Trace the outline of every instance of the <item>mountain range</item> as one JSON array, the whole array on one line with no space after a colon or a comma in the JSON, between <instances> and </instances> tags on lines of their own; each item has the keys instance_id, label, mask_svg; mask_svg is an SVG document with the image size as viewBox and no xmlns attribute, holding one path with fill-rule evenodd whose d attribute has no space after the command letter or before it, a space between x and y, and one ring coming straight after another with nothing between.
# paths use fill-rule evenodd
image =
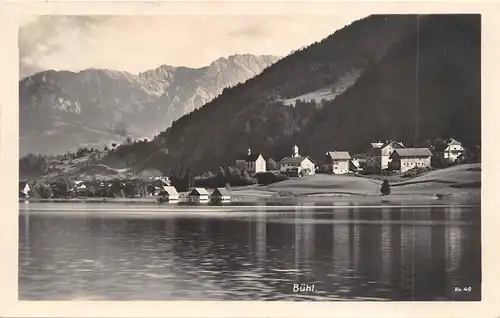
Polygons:
<instances>
[{"instance_id":1,"label":"mountain range","mask_svg":"<svg viewBox=\"0 0 500 318\"><path fill-rule=\"evenodd\" d=\"M128 137L133 139L150 137L170 126L173 121L202 106L220 94L223 89L240 83L260 73L267 67L280 59L275 56L258 56L247 54L238 54L216 60L208 66L200 68L176 67L165 65L138 74L102 69L90 69L78 72L62 71L44 71L23 79L19 82L20 152L21 157L27 153L44 154L56 154L74 150L80 147L102 147L114 142L121 143Z\"/></svg>"},{"instance_id":2,"label":"mountain range","mask_svg":"<svg viewBox=\"0 0 500 318\"><path fill-rule=\"evenodd\" d=\"M246 153L248 148L278 160L291 154L292 145L297 144L301 153L322 159L326 151L345 150L353 153L365 151L370 141L394 139L403 141L408 146L425 145L428 140L439 137L455 137L467 146L481 143L481 15L373 15L346 26L321 41L299 50L273 64L257 76L240 85L224 90L223 94L192 113L181 118L151 142L125 146L108 156L108 163L133 165L138 169L150 167L167 172L176 168L188 168L195 172L217 169L218 166L234 164L234 160Z\"/></svg>"}]
</instances>

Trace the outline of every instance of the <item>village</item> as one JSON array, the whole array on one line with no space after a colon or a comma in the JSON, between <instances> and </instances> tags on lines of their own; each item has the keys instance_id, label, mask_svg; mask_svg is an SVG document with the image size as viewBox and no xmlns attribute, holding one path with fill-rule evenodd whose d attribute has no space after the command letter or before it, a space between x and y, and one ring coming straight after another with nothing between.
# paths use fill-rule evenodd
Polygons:
<instances>
[{"instance_id":1,"label":"village","mask_svg":"<svg viewBox=\"0 0 500 318\"><path fill-rule=\"evenodd\" d=\"M317 161L306 155L301 154L297 145L292 148L291 155L276 162L269 157L267 161L261 153L255 153L249 148L246 154L235 160L234 167L221 168L217 174L202 175L194 178L174 176L163 176L159 175L140 178L125 174L120 174L115 177L100 178L96 175L82 174L69 178L60 178L49 182L42 180L21 180L19 184L19 195L22 200L86 199L109 198L125 198L147 201L176 203L180 202L197 203L225 203L234 201L231 192L257 186L266 186L288 180L307 178L313 183L316 176L322 174L352 176L354 178L363 178L393 181L416 177L433 170L453 165L480 161L479 150L469 151L457 140L451 138L446 141L445 149L437 150L433 147L425 148L408 148L401 142L392 140L371 142L365 154L352 155L347 151L326 151L324 157Z\"/></svg>"}]
</instances>

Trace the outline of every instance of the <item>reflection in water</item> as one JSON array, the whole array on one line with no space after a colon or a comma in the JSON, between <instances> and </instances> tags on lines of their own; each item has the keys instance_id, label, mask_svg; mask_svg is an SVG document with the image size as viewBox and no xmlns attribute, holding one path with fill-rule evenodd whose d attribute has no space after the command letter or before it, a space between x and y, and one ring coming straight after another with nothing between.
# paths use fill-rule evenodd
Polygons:
<instances>
[{"instance_id":1,"label":"reflection in water","mask_svg":"<svg viewBox=\"0 0 500 318\"><path fill-rule=\"evenodd\" d=\"M480 300L481 267L480 208L447 207L401 207L353 207L338 205L329 207L304 204L288 208L270 209L264 205L253 206L251 213L221 216L208 214L191 217L183 212L157 217L151 215L110 217L105 214L46 214L34 212L20 213L19 272L20 298L34 300L94 299L107 300L199 300L203 299L282 300L380 299L403 300ZM292 285L301 283L314 283L318 291L298 294L293 292ZM453 293L454 286L471 287L471 293Z\"/></svg>"}]
</instances>

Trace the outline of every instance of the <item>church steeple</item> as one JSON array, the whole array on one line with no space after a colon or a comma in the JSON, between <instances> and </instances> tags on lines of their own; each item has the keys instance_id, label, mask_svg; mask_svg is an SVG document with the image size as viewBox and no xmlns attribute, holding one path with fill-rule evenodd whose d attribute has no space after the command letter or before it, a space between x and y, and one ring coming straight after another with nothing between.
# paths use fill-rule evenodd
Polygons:
<instances>
[{"instance_id":1,"label":"church steeple","mask_svg":"<svg viewBox=\"0 0 500 318\"><path fill-rule=\"evenodd\" d=\"M252 149L248 148L247 155L250 156L251 154L251 150Z\"/></svg>"},{"instance_id":2,"label":"church steeple","mask_svg":"<svg viewBox=\"0 0 500 318\"><path fill-rule=\"evenodd\" d=\"M292 157L297 157L301 156L299 154L299 149L296 144L295 146L294 144Z\"/></svg>"}]
</instances>

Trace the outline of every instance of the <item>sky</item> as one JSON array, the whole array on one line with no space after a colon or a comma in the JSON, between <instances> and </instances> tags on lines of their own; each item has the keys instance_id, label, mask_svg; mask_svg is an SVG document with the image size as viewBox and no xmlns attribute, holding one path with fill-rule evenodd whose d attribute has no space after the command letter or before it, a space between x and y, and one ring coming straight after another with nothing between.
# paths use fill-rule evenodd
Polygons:
<instances>
[{"instance_id":1,"label":"sky","mask_svg":"<svg viewBox=\"0 0 500 318\"><path fill-rule=\"evenodd\" d=\"M137 73L158 67L164 64L175 66L202 67L221 57L226 57L233 54L248 54L285 56L294 50L313 43L322 39L348 24L362 17L358 16L316 15L296 16L260 16L256 15L240 16L215 16L203 15L181 16L23 16L20 22L19 33L19 56L20 78L48 69L78 71L90 68L102 68Z\"/></svg>"}]
</instances>

